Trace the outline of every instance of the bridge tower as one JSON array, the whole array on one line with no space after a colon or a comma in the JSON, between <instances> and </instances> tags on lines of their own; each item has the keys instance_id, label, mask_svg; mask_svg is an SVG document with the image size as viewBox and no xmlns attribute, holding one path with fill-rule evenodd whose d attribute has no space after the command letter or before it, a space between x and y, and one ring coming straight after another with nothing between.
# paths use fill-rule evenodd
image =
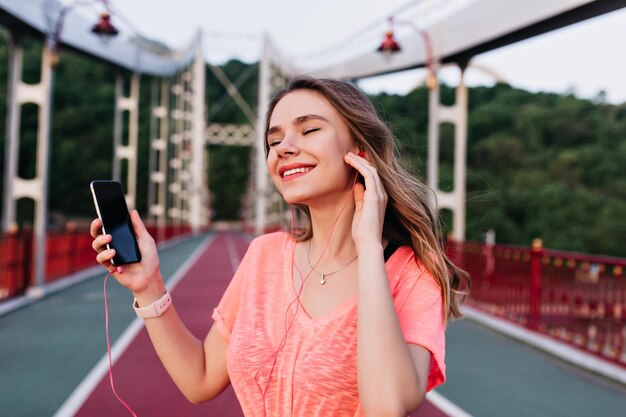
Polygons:
<instances>
[{"instance_id":1,"label":"bridge tower","mask_svg":"<svg viewBox=\"0 0 626 417\"><path fill-rule=\"evenodd\" d=\"M47 203L48 199L47 190L51 110L53 74L52 55L49 44L44 42L41 58L40 82L33 84L26 83L22 77L22 69L23 51L21 43L21 34L18 30L9 30L9 102L7 116L7 139L5 163L3 211L2 220L2 231L7 231L15 226L17 201L22 198L32 199L35 204L34 231L34 248L35 252L34 277L30 291L32 295L37 297L42 295L36 289L42 286L45 274L46 238ZM36 167L35 177L28 179L18 176L18 158L20 143L20 129L22 105L31 103L38 107Z\"/></svg>"}]
</instances>

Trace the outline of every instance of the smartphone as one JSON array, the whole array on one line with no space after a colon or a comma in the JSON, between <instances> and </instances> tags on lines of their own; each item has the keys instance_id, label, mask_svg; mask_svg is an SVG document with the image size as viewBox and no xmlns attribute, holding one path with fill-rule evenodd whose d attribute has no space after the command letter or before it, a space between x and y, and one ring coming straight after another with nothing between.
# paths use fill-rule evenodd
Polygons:
<instances>
[{"instance_id":1,"label":"smartphone","mask_svg":"<svg viewBox=\"0 0 626 417\"><path fill-rule=\"evenodd\" d=\"M109 234L113 237L111 241L107 246L108 249L113 248L117 252L112 260L112 264L118 266L142 261L141 256L127 206L122 186L119 182L107 180L95 180L90 183L90 187L98 217L101 221L104 234Z\"/></svg>"}]
</instances>

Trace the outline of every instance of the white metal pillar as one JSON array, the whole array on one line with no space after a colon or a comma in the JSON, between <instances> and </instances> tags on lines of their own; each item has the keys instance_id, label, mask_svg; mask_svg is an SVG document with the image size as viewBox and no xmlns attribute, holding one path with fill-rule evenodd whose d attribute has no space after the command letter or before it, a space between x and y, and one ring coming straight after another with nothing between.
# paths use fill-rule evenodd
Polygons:
<instances>
[{"instance_id":1,"label":"white metal pillar","mask_svg":"<svg viewBox=\"0 0 626 417\"><path fill-rule=\"evenodd\" d=\"M15 221L15 208L16 200L20 197L16 197L14 190L14 184L22 180L17 176L18 166L19 143L20 139L21 104L23 104L19 98L23 96L22 90L25 84L21 81L22 71L23 50L19 41L13 36L11 32L8 32L9 72L9 76L7 112L7 138L5 155L2 230L6 232L11 229Z\"/></svg>"},{"instance_id":2,"label":"white metal pillar","mask_svg":"<svg viewBox=\"0 0 626 417\"><path fill-rule=\"evenodd\" d=\"M454 240L461 241L465 240L465 226L466 216L465 212L466 186L467 136L467 89L464 83L464 71L461 67L459 84L456 89L455 105L451 106L445 106L440 103L440 94L438 82L429 92L428 156L427 176L429 185L435 192L440 209L450 209L453 214L453 227L452 232ZM454 182L452 191L444 192L439 187L440 124L450 122L454 127Z\"/></svg>"},{"instance_id":3,"label":"white metal pillar","mask_svg":"<svg viewBox=\"0 0 626 417\"><path fill-rule=\"evenodd\" d=\"M119 181L124 185L127 203L130 210L134 209L136 205L137 154L138 138L139 94L139 88L140 76L137 72L132 74L130 82L130 91L129 96L124 96L124 85L123 75L118 73L116 80L116 100L115 111L113 173L113 179ZM129 115L127 144L123 144L122 140L123 132L123 111L128 111ZM122 172L121 167L123 159L127 161L127 166L126 179L122 179Z\"/></svg>"},{"instance_id":4,"label":"white metal pillar","mask_svg":"<svg viewBox=\"0 0 626 417\"><path fill-rule=\"evenodd\" d=\"M51 54L47 43L42 48L42 56L40 82L36 84L28 84L22 81L22 60L23 56L21 44L9 34L10 43L9 84L9 98L7 120L7 144L4 185L4 211L2 221L2 227L6 232L15 222L15 204L21 198L29 198L35 201L34 235L35 239L35 278L29 291L32 296L43 296L42 289L45 279L48 169L53 75ZM20 136L21 104L32 103L39 107L37 134L37 160L35 177L31 179L25 179L18 176L18 160Z\"/></svg>"},{"instance_id":5,"label":"white metal pillar","mask_svg":"<svg viewBox=\"0 0 626 417\"><path fill-rule=\"evenodd\" d=\"M206 207L208 203L208 182L206 182L208 173L205 161L205 132L206 124L204 110L205 82L205 64L202 52L202 34L201 31L198 35L196 43L196 53L193 65L192 94L193 94L192 111L191 142L190 178L188 190L189 194L189 220L193 233L198 233L201 228L208 225L208 210Z\"/></svg>"},{"instance_id":6,"label":"white metal pillar","mask_svg":"<svg viewBox=\"0 0 626 417\"><path fill-rule=\"evenodd\" d=\"M171 196L168 214L172 220L172 224L176 227L180 226L182 218L182 198L181 173L182 167L181 154L184 131L184 118L183 105L184 95L182 74L177 74L175 84L171 87L174 98L174 108L172 112L172 116L174 127L171 137L171 157L169 160L170 176L171 180L168 186L168 190Z\"/></svg>"},{"instance_id":7,"label":"white metal pillar","mask_svg":"<svg viewBox=\"0 0 626 417\"><path fill-rule=\"evenodd\" d=\"M182 122L183 130L181 138L181 143L180 152L178 156L181 164L179 175L180 193L180 201L181 207L180 209L181 223L190 224L190 194L191 170L192 151L191 147L192 141L192 133L193 114L192 110L193 100L193 67L189 66L182 74L182 83L183 87L182 102Z\"/></svg>"},{"instance_id":8,"label":"white metal pillar","mask_svg":"<svg viewBox=\"0 0 626 417\"><path fill-rule=\"evenodd\" d=\"M165 237L163 234L166 223L166 191L168 144L169 120L168 114L169 102L169 82L165 79L159 80L154 78L152 88L152 104L150 132L151 142L150 150L149 167L150 172L148 194L149 219L155 222L157 227L157 234L158 241L162 241Z\"/></svg>"},{"instance_id":9,"label":"white metal pillar","mask_svg":"<svg viewBox=\"0 0 626 417\"><path fill-rule=\"evenodd\" d=\"M263 233L266 225L266 203L268 191L269 181L267 173L265 157L265 116L269 106L271 77L269 39L265 35L262 55L260 60L259 77L259 90L257 112L257 127L256 125L257 138L255 152L255 183L256 187L255 202L255 234L259 235Z\"/></svg>"}]
</instances>

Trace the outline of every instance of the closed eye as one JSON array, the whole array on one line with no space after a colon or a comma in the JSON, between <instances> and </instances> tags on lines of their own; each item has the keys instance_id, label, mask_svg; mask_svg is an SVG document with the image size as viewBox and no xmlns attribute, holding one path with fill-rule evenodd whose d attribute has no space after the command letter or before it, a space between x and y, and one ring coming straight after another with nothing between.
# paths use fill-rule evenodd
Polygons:
<instances>
[{"instance_id":1,"label":"closed eye","mask_svg":"<svg viewBox=\"0 0 626 417\"><path fill-rule=\"evenodd\" d=\"M270 147L273 147L278 145L279 143L280 145L281 140L274 140L268 143L269 148Z\"/></svg>"},{"instance_id":2,"label":"closed eye","mask_svg":"<svg viewBox=\"0 0 626 417\"><path fill-rule=\"evenodd\" d=\"M318 127L314 128L308 128L304 130L303 134L306 135L310 133L312 133L320 130L320 128L316 128Z\"/></svg>"}]
</instances>

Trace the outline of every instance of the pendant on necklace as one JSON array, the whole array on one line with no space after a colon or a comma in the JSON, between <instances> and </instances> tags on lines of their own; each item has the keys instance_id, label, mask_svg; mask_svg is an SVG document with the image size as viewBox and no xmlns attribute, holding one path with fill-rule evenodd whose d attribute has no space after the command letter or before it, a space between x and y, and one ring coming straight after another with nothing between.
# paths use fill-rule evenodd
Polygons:
<instances>
[{"instance_id":1,"label":"pendant on necklace","mask_svg":"<svg viewBox=\"0 0 626 417\"><path fill-rule=\"evenodd\" d=\"M319 281L321 285L324 285L326 282L324 274L321 274L320 281Z\"/></svg>"}]
</instances>

